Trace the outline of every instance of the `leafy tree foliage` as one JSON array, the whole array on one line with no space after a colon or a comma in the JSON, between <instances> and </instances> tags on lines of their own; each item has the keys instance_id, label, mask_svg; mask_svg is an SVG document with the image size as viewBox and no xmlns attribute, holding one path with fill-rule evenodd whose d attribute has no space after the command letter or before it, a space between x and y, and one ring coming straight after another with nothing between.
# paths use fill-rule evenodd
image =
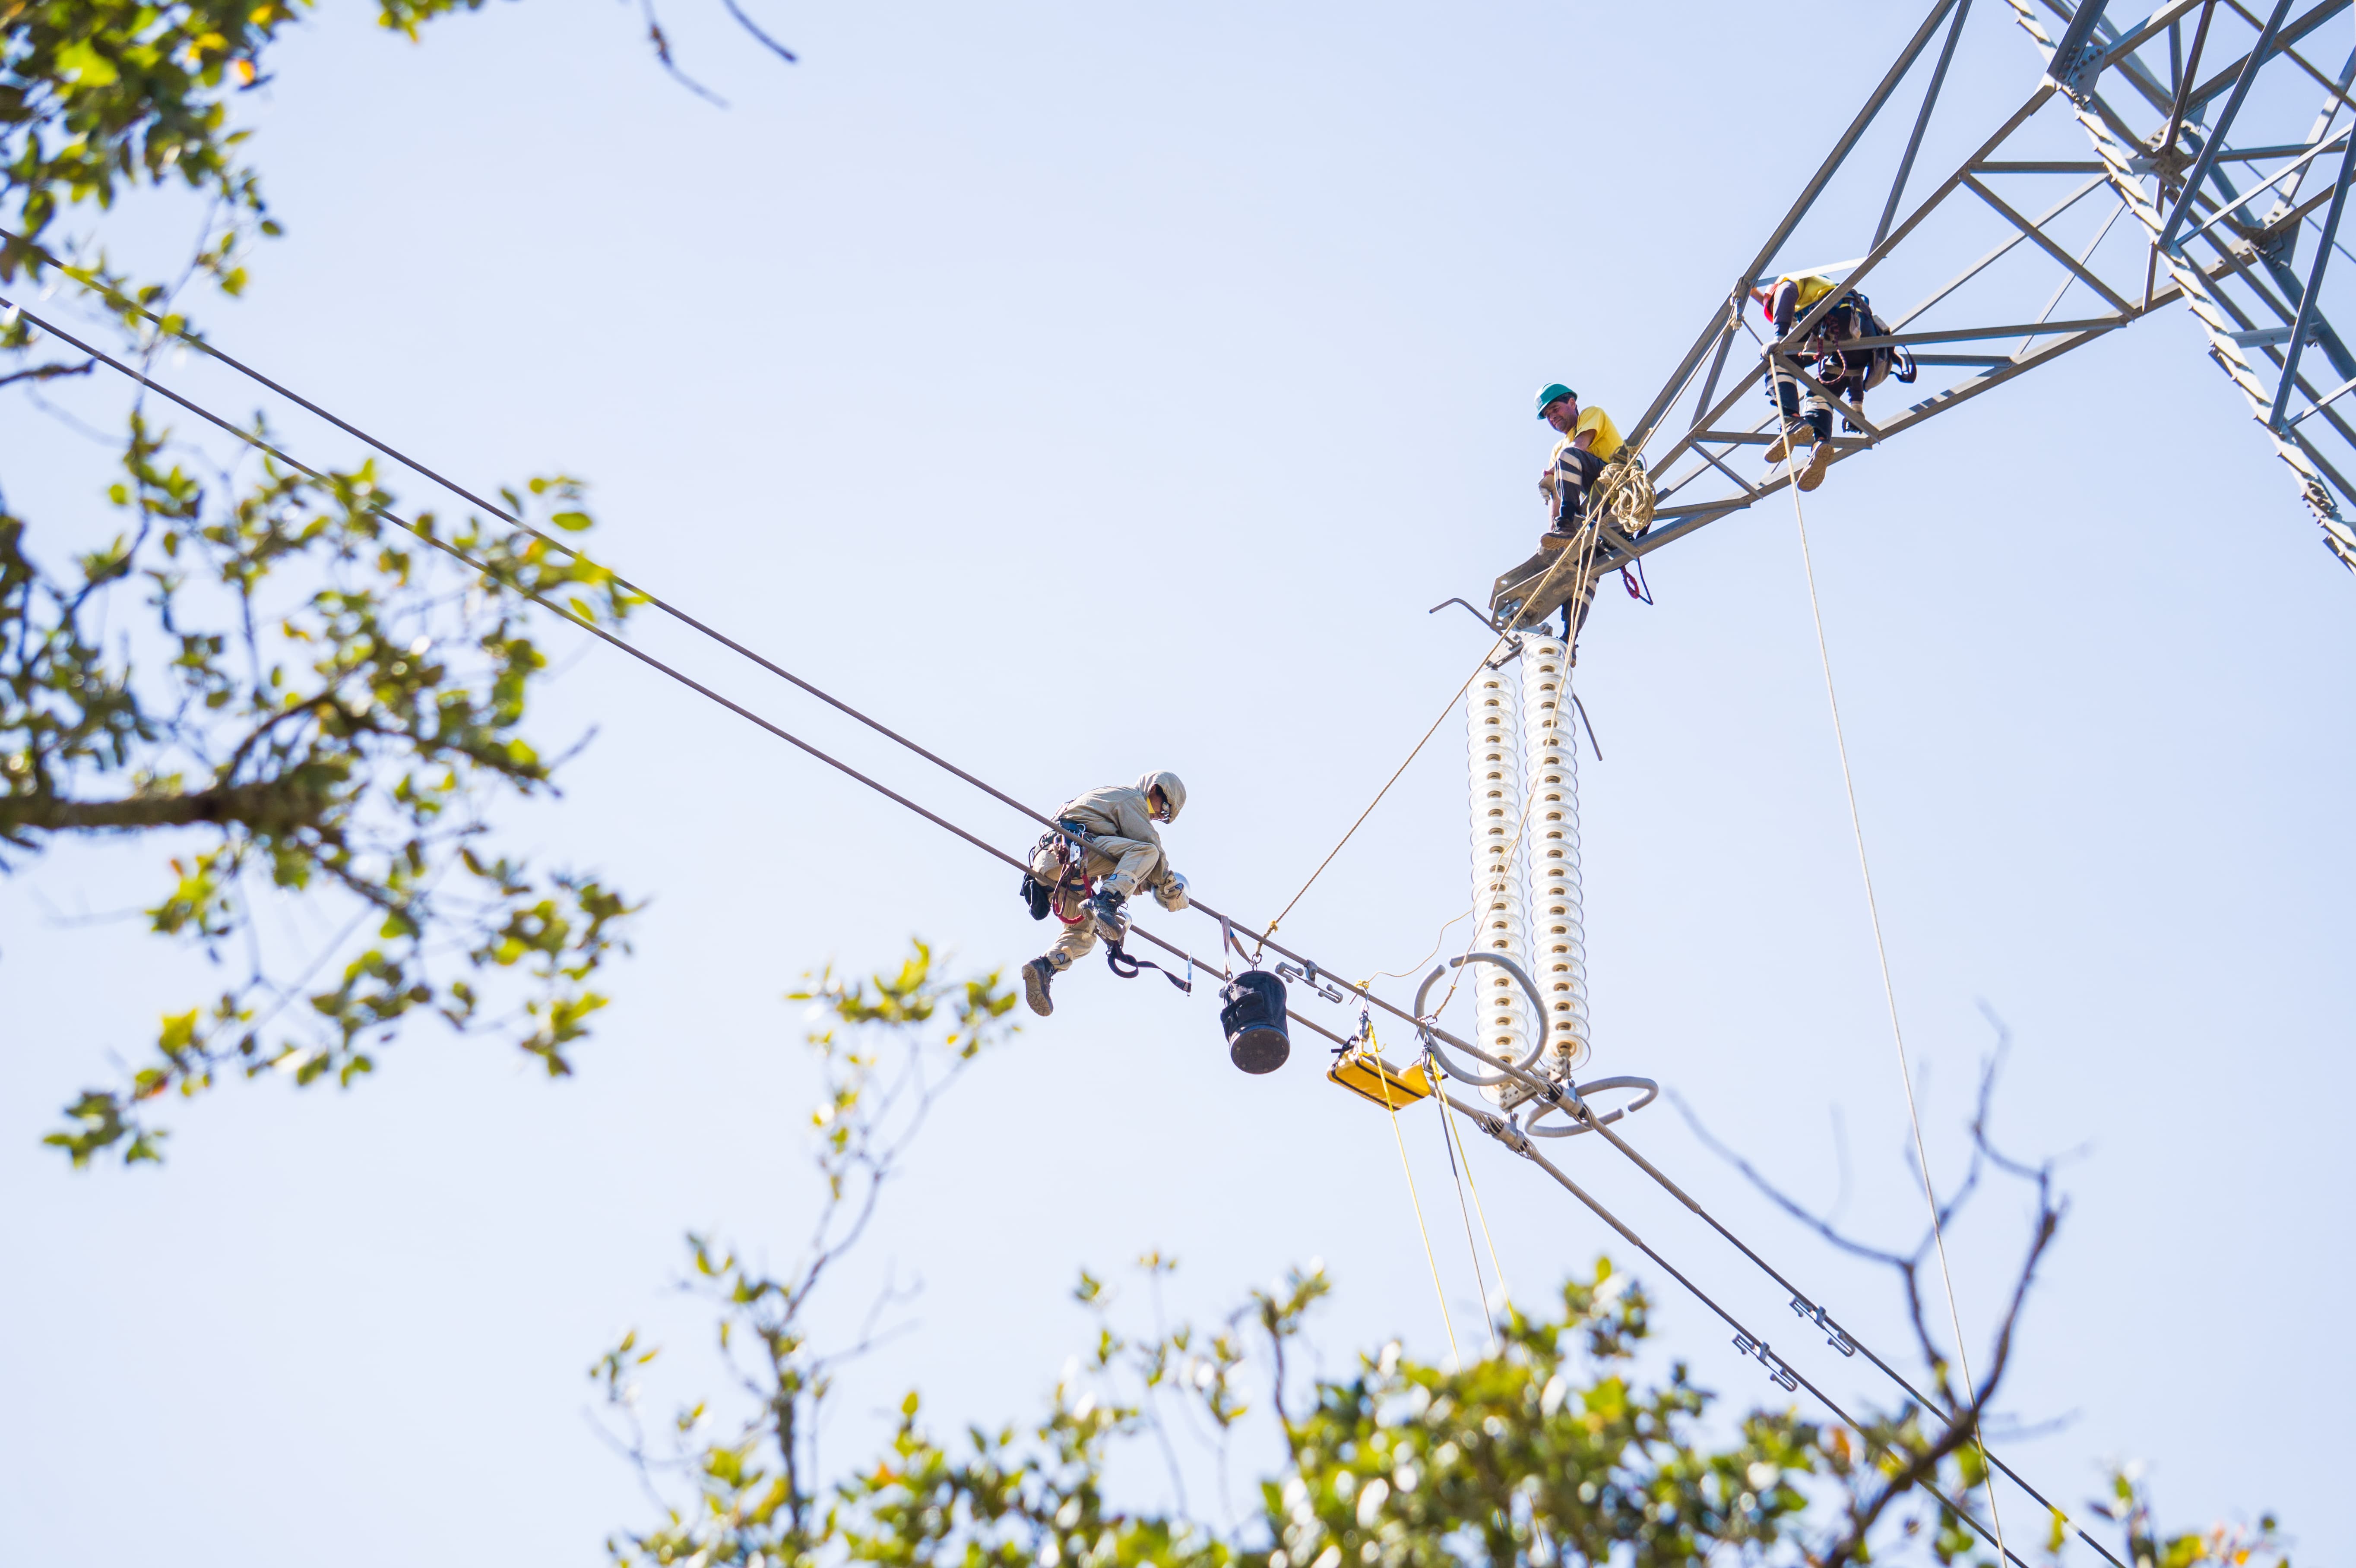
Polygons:
<instances>
[{"instance_id":1,"label":"leafy tree foliage","mask_svg":"<svg viewBox=\"0 0 2356 1568\"><path fill-rule=\"evenodd\" d=\"M616 1440L662 1508L659 1523L608 1541L616 1568L782 1568L862 1562L916 1568L1119 1568L1149 1563L1196 1568L1407 1568L1572 1563L1684 1568L1711 1561L1820 1565L1891 1557L1993 1568L1994 1555L1917 1477L1958 1500L1983 1478L1967 1422L1952 1425L1909 1406L1850 1428L1774 1408L1724 1418L1682 1362L1648 1376L1639 1357L1654 1330L1650 1300L1605 1259L1537 1312L1504 1311L1491 1353L1461 1369L1419 1362L1394 1341L1358 1357L1346 1377L1299 1377L1307 1317L1332 1286L1321 1268L1296 1269L1214 1325L1127 1332L1114 1288L1084 1273L1075 1296L1096 1317L1094 1339L1033 1420L936 1435L912 1391L884 1445L821 1471L814 1435L844 1365L867 1345L819 1350L805 1324L817 1285L856 1238L935 1099L969 1064L1011 1035L998 976L944 981L922 946L896 974L848 984L828 972L805 989L829 1093L816 1114L821 1211L805 1262L781 1276L756 1270L707 1238L690 1238L691 1284L716 1307L718 1343L739 1380L730 1421L709 1401L689 1402L650 1433L641 1409L658 1351L630 1334L594 1367ZM2124 1472L2092 1512L2120 1526L2132 1568L2236 1568L2287 1561L2275 1525L2161 1535L2138 1482ZM1167 1464L1172 1507L1129 1508L1108 1488L1108 1472L1127 1445L1148 1445ZM1226 1484L1234 1440L1253 1424L1280 1439L1282 1463L1238 1511ZM1193 1508L1176 1440L1192 1434L1216 1468L1216 1518ZM1154 1253L1137 1264L1149 1289L1157 1291L1174 1264ZM2058 1522L2043 1551L2057 1563L2065 1541Z\"/></svg>"},{"instance_id":2,"label":"leafy tree foliage","mask_svg":"<svg viewBox=\"0 0 2356 1568\"><path fill-rule=\"evenodd\" d=\"M129 410L105 517L40 528L0 495L0 867L16 869L63 835L137 835L155 840L170 871L145 914L154 933L198 948L232 975L214 996L163 1018L152 1057L118 1084L81 1093L50 1141L80 1164L108 1149L133 1162L159 1157L154 1102L206 1089L224 1072L352 1083L405 1019L428 1012L457 1029L501 1030L560 1075L604 999L591 982L620 942L628 900L586 873L536 870L497 843L487 811L499 797L546 794L554 766L526 721L549 661L527 606L558 604L576 622L617 627L634 603L609 572L555 540L591 528L579 480L534 478L497 518L404 517L372 466L317 472L267 454L268 432L256 421L248 451L221 462L152 418L144 395ZM72 336L111 339L112 356L146 373L175 341L202 342L185 302L199 287L240 294L249 246L278 232L234 98L267 80L267 52L314 8L314 0L0 0L0 285L15 302L0 318L0 384L27 391L97 367L22 314L22 295L66 282L82 302ZM203 203L206 231L177 278L143 280L107 260L104 220L132 196L176 191ZM256 915L274 900L306 904L336 935L294 951L266 941ZM370 0L379 26L413 42L427 24L485 0ZM671 49L648 4L648 37L667 69Z\"/></svg>"}]
</instances>

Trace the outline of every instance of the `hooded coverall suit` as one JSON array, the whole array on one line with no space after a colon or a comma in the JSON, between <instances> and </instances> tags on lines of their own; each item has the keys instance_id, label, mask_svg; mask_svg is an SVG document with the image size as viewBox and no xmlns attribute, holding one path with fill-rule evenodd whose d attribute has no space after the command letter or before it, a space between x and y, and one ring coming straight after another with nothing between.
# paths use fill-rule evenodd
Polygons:
<instances>
[{"instance_id":1,"label":"hooded coverall suit","mask_svg":"<svg viewBox=\"0 0 2356 1568\"><path fill-rule=\"evenodd\" d=\"M1170 867L1150 809L1147 789L1130 786L1104 786L1087 793L1064 805L1055 815L1057 821L1077 827L1087 838L1080 868L1086 875L1098 879L1099 891L1126 896L1141 890L1149 891L1165 909L1184 908L1185 891ZM1075 887L1056 893L1053 910L1065 929L1044 957L1058 974L1094 950L1098 937L1084 892ZM1035 848L1030 872L1040 884L1054 887L1062 872L1052 837Z\"/></svg>"}]
</instances>

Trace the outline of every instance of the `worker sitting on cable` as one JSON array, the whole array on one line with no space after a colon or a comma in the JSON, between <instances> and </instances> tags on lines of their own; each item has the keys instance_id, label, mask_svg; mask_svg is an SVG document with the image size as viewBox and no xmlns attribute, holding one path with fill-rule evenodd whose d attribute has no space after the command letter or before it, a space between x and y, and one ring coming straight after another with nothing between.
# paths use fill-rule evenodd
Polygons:
<instances>
[{"instance_id":1,"label":"worker sitting on cable","mask_svg":"<svg viewBox=\"0 0 2356 1568\"><path fill-rule=\"evenodd\" d=\"M1133 787L1106 786L1091 790L1064 805L1056 814L1058 830L1043 836L1033 852L1023 891L1036 919L1053 914L1066 927L1049 952L1023 965L1024 994L1033 1012L1044 1016L1052 1012L1051 980L1092 951L1100 933L1116 952L1128 933L1124 902L1136 890L1150 890L1162 908L1175 912L1188 907L1187 881L1171 868L1154 824L1173 822L1187 799L1184 786L1176 774L1160 770L1141 776Z\"/></svg>"},{"instance_id":2,"label":"worker sitting on cable","mask_svg":"<svg viewBox=\"0 0 2356 1568\"><path fill-rule=\"evenodd\" d=\"M1550 528L1539 539L1540 550L1552 552L1569 546L1581 536L1589 496L1605 466L1621 450L1624 442L1609 415L1598 406L1581 410L1576 392L1559 382L1543 388L1537 396L1538 416L1560 435L1538 484L1550 507ZM1596 583L1591 573L1581 591L1564 603L1563 641L1572 642L1592 603Z\"/></svg>"},{"instance_id":3,"label":"worker sitting on cable","mask_svg":"<svg viewBox=\"0 0 2356 1568\"><path fill-rule=\"evenodd\" d=\"M1821 484L1832 457L1832 399L1837 398L1861 411L1866 392L1893 374L1901 382L1912 382L1917 371L1910 353L1889 346L1861 349L1842 347L1852 340L1888 336L1862 293L1844 291L1813 325L1800 350L1815 360L1810 368L1819 386L1807 386L1789 369L1769 359L1765 387L1782 421L1782 431L1765 454L1771 466L1806 448L1810 455L1795 479L1800 491L1812 491ZM1799 319L1838 287L1830 279L1815 272L1783 276L1759 298L1778 339L1788 336ZM1845 414L1843 427L1853 432L1860 428Z\"/></svg>"}]
</instances>

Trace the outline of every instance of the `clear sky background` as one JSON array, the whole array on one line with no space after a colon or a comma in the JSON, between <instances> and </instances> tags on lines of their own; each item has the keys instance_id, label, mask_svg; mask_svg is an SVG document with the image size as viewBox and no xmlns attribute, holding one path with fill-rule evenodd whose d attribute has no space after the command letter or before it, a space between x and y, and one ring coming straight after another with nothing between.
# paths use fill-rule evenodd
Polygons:
<instances>
[{"instance_id":1,"label":"clear sky background","mask_svg":"<svg viewBox=\"0 0 2356 1568\"><path fill-rule=\"evenodd\" d=\"M295 36L250 109L286 238L262 253L249 302L210 313L221 344L473 484L566 468L594 480L606 560L1037 805L1165 766L1191 786L1173 858L1212 901L1258 921L1279 909L1447 701L1483 644L1447 594L1478 598L1540 527L1531 389L1558 377L1631 421L1912 27L1916 7L1832 4L1820 47L1758 6L1033 5L759 8L804 63L776 63L698 0L673 0L680 58L731 107L696 99L646 59L629 6L503 4L402 44L344 0ZM584 1422L587 1364L628 1324L682 1349L663 1398L710 1392L702 1315L673 1291L691 1226L786 1264L808 1225L809 1070L787 991L807 966L893 964L912 934L1010 973L1040 942L1003 869L608 651L588 650L556 682L541 733L594 737L557 805L509 817L534 848L653 897L578 1078L554 1086L504 1048L414 1030L357 1092L236 1084L175 1114L166 1168L74 1174L36 1143L63 1103L212 982L127 924L72 921L154 900L162 848L70 844L13 871L0 911L1 1537L8 1561L230 1563L584 1561L648 1507ZM2072 1505L2112 1457L2143 1459L2172 1522L2280 1509L2308 1559L2347 1558L2346 1433L2351 967L2356 597L2187 315L2169 311L1837 469L1808 512L1826 624L1934 1159L1953 1174L1992 1008L2015 1032L1996 1125L2017 1152L2083 1151L2008 1396L2017 1464ZM1763 1167L1867 1235L1911 1242L1921 1212L1790 511L1779 499L1655 556L1651 609L1604 585L1580 679L1607 759L1581 770L1598 1071L1653 1074ZM888 1268L922 1280L914 1329L851 1379L830 1452L851 1455L913 1384L941 1425L1029 1415L1087 1331L1068 1284L1158 1246L1182 1259L1173 1307L1212 1316L1289 1264L1322 1256L1340 1287L1316 1328L1330 1368L1395 1333L1433 1357L1447 1345L1384 1119L1323 1082L1312 1041L1270 1080L1227 1065L1212 1000L1086 967L1060 984L1058 1010L961 1084L822 1320L847 1333ZM1285 928L1339 970L1410 969L1468 900L1462 721L1452 720ZM1903 1341L1896 1291L1769 1211L1660 1104L1629 1136L1876 1344ZM1569 1168L1666 1253L1847 1397L1879 1391L1791 1328L1778 1293L1610 1150L1571 1146ZM1475 1168L1512 1285L1528 1297L1621 1247L1539 1174L1480 1148ZM102 527L102 451L16 406L0 416L10 503L59 548ZM1032 833L1005 808L910 764L797 693L658 638L751 702L1012 848ZM2023 1200L1997 1189L1954 1237L1965 1325L1984 1336L2022 1245ZM1652 1277L1665 1346L1738 1406L1782 1396L1673 1283ZM1958 136L2009 110L2040 67L1992 4L1957 68ZM1461 1234L1432 1209L1460 1334L1477 1320ZM1449 1199L1433 1126L1409 1123L1426 1200ZM351 455L301 415L273 413L305 456ZM254 398L191 364L173 374L241 411ZM120 399L96 385L56 400L111 424ZM1807 261L1864 250L1836 224Z\"/></svg>"}]
</instances>

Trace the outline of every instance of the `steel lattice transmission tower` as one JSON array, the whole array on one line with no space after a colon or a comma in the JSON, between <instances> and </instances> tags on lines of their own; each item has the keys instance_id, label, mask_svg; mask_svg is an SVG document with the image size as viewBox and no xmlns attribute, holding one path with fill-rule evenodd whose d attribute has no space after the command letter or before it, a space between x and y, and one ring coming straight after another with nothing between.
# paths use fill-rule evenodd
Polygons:
<instances>
[{"instance_id":1,"label":"steel lattice transmission tower","mask_svg":"<svg viewBox=\"0 0 2356 1568\"><path fill-rule=\"evenodd\" d=\"M1880 443L2163 307L2189 305L2342 563L2355 570L2356 357L2332 324L2337 274L2356 270L2338 234L2356 149L2356 59L2347 0L2172 0L2131 24L2113 18L2101 0L1937 0L1837 143L1730 289L1628 434L1644 452L1659 496L1652 529L1638 540L1606 530L1598 570L1624 564L1772 495L1789 481L1760 460L1780 425L1762 387L1768 355L1815 385L1796 348L1837 295L1826 297L1779 342L1767 342L1751 292L1801 266L1869 292L1890 334L1849 346L1905 345L1924 369L1912 388L1885 382L1868 411L1842 408L1858 432L1836 438L1836 461ZM1944 98L1960 42L1999 29L2033 47L2046 72L1996 122ZM1506 608L1532 581L1522 568L1499 580L1492 609ZM1970 148L1959 160L1924 159L1942 142ZM1913 111L1878 125L1893 102Z\"/></svg>"}]
</instances>

